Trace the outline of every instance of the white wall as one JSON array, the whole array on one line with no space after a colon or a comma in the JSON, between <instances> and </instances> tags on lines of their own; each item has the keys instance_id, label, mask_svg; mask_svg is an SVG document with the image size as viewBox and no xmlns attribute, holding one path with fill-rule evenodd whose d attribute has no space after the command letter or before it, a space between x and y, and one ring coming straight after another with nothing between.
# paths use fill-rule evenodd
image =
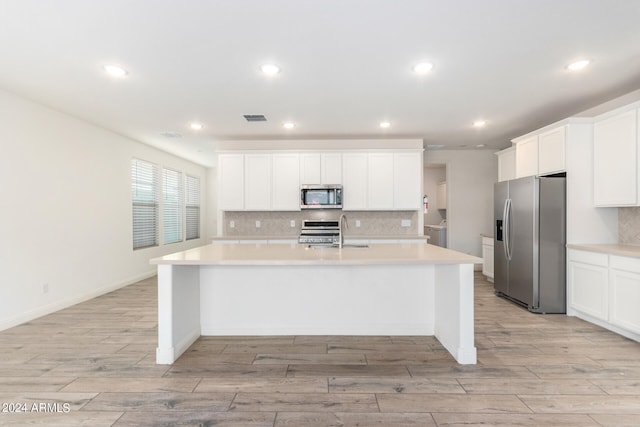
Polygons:
<instances>
[{"instance_id":1,"label":"white wall","mask_svg":"<svg viewBox=\"0 0 640 427\"><path fill-rule=\"evenodd\" d=\"M448 248L481 257L481 233L493 234L493 186L497 179L497 158L493 152L488 150L435 150L425 152L424 163L445 163L447 167L447 176L448 208L447 212L448 236Z\"/></svg>"},{"instance_id":2,"label":"white wall","mask_svg":"<svg viewBox=\"0 0 640 427\"><path fill-rule=\"evenodd\" d=\"M202 210L201 216L206 219L206 169L202 167L56 111L0 90L0 180L2 187L0 202L0 330L112 290L153 274L155 269L149 263L150 258L204 244L204 238L177 244L132 251L130 162L133 156L201 177ZM201 236L206 237L207 230L201 227ZM49 287L48 293L42 292L45 284Z\"/></svg>"}]
</instances>

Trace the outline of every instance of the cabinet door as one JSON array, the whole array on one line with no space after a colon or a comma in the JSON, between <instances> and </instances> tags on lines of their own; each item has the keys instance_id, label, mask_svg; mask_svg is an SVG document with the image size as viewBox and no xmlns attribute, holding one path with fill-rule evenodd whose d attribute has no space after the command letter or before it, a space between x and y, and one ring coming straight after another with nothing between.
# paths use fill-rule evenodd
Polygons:
<instances>
[{"instance_id":1,"label":"cabinet door","mask_svg":"<svg viewBox=\"0 0 640 427\"><path fill-rule=\"evenodd\" d=\"M343 198L343 210L364 210L367 208L368 160L367 153L345 153L342 157Z\"/></svg>"},{"instance_id":2,"label":"cabinet door","mask_svg":"<svg viewBox=\"0 0 640 427\"><path fill-rule=\"evenodd\" d=\"M323 153L321 156L321 184L342 184L342 157L341 153Z\"/></svg>"},{"instance_id":3,"label":"cabinet door","mask_svg":"<svg viewBox=\"0 0 640 427\"><path fill-rule=\"evenodd\" d=\"M423 169L422 152L417 152L413 153L395 153L395 193L394 208L400 210L416 210L421 208L422 196Z\"/></svg>"},{"instance_id":4,"label":"cabinet door","mask_svg":"<svg viewBox=\"0 0 640 427\"><path fill-rule=\"evenodd\" d=\"M516 177L518 178L538 175L538 136L534 136L518 142L516 144Z\"/></svg>"},{"instance_id":5,"label":"cabinet door","mask_svg":"<svg viewBox=\"0 0 640 427\"><path fill-rule=\"evenodd\" d=\"M637 167L637 124L636 109L604 120L594 123L594 201L596 206L621 206L636 205L638 201L638 179L636 175Z\"/></svg>"},{"instance_id":6,"label":"cabinet door","mask_svg":"<svg viewBox=\"0 0 640 427\"><path fill-rule=\"evenodd\" d=\"M294 153L286 153L282 154L274 154L272 158L273 178L273 185L271 210L291 211L300 210L300 187L299 178L300 174L299 169L300 162L298 154Z\"/></svg>"},{"instance_id":7,"label":"cabinet door","mask_svg":"<svg viewBox=\"0 0 640 427\"><path fill-rule=\"evenodd\" d=\"M538 162L538 174L541 175L561 172L566 170L565 161L565 143L566 127L564 126L539 135L538 144L539 144L538 151L539 155Z\"/></svg>"},{"instance_id":8,"label":"cabinet door","mask_svg":"<svg viewBox=\"0 0 640 427\"><path fill-rule=\"evenodd\" d=\"M569 261L570 306L574 309L602 320L608 320L608 268L579 262Z\"/></svg>"},{"instance_id":9,"label":"cabinet door","mask_svg":"<svg viewBox=\"0 0 640 427\"><path fill-rule=\"evenodd\" d=\"M511 180L516 178L516 155L515 148L509 148L498 153L498 181L506 181Z\"/></svg>"},{"instance_id":10,"label":"cabinet door","mask_svg":"<svg viewBox=\"0 0 640 427\"><path fill-rule=\"evenodd\" d=\"M300 156L300 184L321 184L321 157L320 153L301 153Z\"/></svg>"},{"instance_id":11,"label":"cabinet door","mask_svg":"<svg viewBox=\"0 0 640 427\"><path fill-rule=\"evenodd\" d=\"M272 178L271 171L271 154L245 154L245 210L269 210L271 206Z\"/></svg>"},{"instance_id":12,"label":"cabinet door","mask_svg":"<svg viewBox=\"0 0 640 427\"><path fill-rule=\"evenodd\" d=\"M218 160L218 185L219 209L232 211L244 209L244 154L220 154Z\"/></svg>"},{"instance_id":13,"label":"cabinet door","mask_svg":"<svg viewBox=\"0 0 640 427\"><path fill-rule=\"evenodd\" d=\"M490 279L494 279L494 246L493 239L484 237L482 239L482 246L483 266L482 273Z\"/></svg>"},{"instance_id":14,"label":"cabinet door","mask_svg":"<svg viewBox=\"0 0 640 427\"><path fill-rule=\"evenodd\" d=\"M609 297L609 319L610 323L630 331L640 334L640 259L612 256L611 261L612 266L625 268L623 270L616 268L610 268Z\"/></svg>"},{"instance_id":15,"label":"cabinet door","mask_svg":"<svg viewBox=\"0 0 640 427\"><path fill-rule=\"evenodd\" d=\"M368 208L372 210L391 210L394 206L394 157L393 153L370 153L368 161L369 162L368 171Z\"/></svg>"}]
</instances>

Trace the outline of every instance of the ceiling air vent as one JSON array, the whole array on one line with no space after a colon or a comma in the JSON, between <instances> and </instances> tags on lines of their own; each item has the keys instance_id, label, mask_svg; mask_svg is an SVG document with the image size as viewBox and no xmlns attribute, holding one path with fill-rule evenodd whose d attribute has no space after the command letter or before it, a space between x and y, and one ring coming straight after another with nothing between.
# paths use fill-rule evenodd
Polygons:
<instances>
[{"instance_id":1,"label":"ceiling air vent","mask_svg":"<svg viewBox=\"0 0 640 427\"><path fill-rule=\"evenodd\" d=\"M163 131L165 132L161 132L160 135L167 138L180 138L183 136L179 133L174 131Z\"/></svg>"},{"instance_id":2,"label":"ceiling air vent","mask_svg":"<svg viewBox=\"0 0 640 427\"><path fill-rule=\"evenodd\" d=\"M263 115L243 115L244 118L249 122L262 122L267 121L266 117Z\"/></svg>"}]
</instances>

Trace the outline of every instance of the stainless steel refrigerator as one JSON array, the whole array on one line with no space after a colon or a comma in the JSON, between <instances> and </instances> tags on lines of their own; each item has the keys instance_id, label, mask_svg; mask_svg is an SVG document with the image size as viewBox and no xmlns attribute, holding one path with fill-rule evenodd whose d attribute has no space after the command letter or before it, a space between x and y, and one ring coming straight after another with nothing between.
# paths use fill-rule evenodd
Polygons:
<instances>
[{"instance_id":1,"label":"stainless steel refrigerator","mask_svg":"<svg viewBox=\"0 0 640 427\"><path fill-rule=\"evenodd\" d=\"M494 285L496 294L525 306L532 312L541 313L566 313L566 269L565 260L566 226L566 178L561 176L555 177L528 177L495 183L494 190Z\"/></svg>"}]
</instances>

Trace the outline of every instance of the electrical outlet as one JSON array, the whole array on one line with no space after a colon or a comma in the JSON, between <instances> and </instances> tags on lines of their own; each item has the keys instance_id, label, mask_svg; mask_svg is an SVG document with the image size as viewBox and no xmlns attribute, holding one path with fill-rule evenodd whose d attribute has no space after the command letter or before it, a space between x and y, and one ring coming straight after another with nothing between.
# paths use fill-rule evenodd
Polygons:
<instances>
[{"instance_id":1,"label":"electrical outlet","mask_svg":"<svg viewBox=\"0 0 640 427\"><path fill-rule=\"evenodd\" d=\"M355 219L355 227L357 228L361 227L361 222L358 218L356 221Z\"/></svg>"},{"instance_id":2,"label":"electrical outlet","mask_svg":"<svg viewBox=\"0 0 640 427\"><path fill-rule=\"evenodd\" d=\"M261 226L261 222L260 220L256 220L255 222L255 226L256 228L260 228Z\"/></svg>"},{"instance_id":3,"label":"electrical outlet","mask_svg":"<svg viewBox=\"0 0 640 427\"><path fill-rule=\"evenodd\" d=\"M235 228L235 221L233 220L231 220L229 224L230 228Z\"/></svg>"},{"instance_id":4,"label":"electrical outlet","mask_svg":"<svg viewBox=\"0 0 640 427\"><path fill-rule=\"evenodd\" d=\"M42 289L42 293L45 294L49 292L49 285L48 283L44 283Z\"/></svg>"},{"instance_id":5,"label":"electrical outlet","mask_svg":"<svg viewBox=\"0 0 640 427\"><path fill-rule=\"evenodd\" d=\"M295 224L295 220L290 220L290 227L294 228L296 226Z\"/></svg>"},{"instance_id":6,"label":"electrical outlet","mask_svg":"<svg viewBox=\"0 0 640 427\"><path fill-rule=\"evenodd\" d=\"M404 219L402 220L401 221L401 226L404 227L411 227L411 220L409 219Z\"/></svg>"}]
</instances>

